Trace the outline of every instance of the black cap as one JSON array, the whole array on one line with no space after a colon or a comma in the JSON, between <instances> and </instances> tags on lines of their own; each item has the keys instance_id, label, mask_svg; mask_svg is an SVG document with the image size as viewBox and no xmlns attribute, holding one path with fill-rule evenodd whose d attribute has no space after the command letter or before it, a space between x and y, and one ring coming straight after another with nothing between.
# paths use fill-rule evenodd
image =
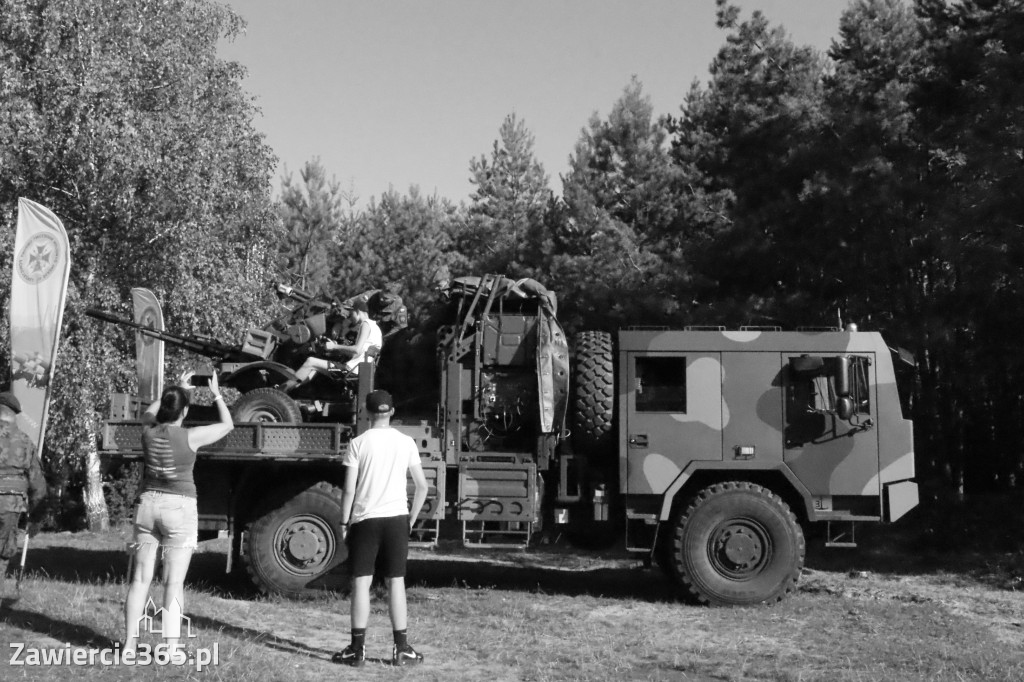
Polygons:
<instances>
[{"instance_id":1,"label":"black cap","mask_svg":"<svg viewBox=\"0 0 1024 682\"><path fill-rule=\"evenodd\" d=\"M355 310L363 312L368 312L368 305L366 300L362 298L359 298L352 302L350 307Z\"/></svg>"},{"instance_id":2,"label":"black cap","mask_svg":"<svg viewBox=\"0 0 1024 682\"><path fill-rule=\"evenodd\" d=\"M391 394L384 390L375 390L368 394L366 400L366 409L372 414L387 414L393 407L393 402Z\"/></svg>"},{"instance_id":3,"label":"black cap","mask_svg":"<svg viewBox=\"0 0 1024 682\"><path fill-rule=\"evenodd\" d=\"M10 408L16 413L21 413L21 408L20 403L16 397L10 392L2 392L0 395L0 405L4 405Z\"/></svg>"}]
</instances>

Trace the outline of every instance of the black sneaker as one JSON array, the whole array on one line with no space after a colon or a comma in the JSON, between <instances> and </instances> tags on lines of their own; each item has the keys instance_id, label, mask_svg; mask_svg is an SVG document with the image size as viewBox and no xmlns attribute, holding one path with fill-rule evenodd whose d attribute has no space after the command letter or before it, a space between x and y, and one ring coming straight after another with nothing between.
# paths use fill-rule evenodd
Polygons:
<instances>
[{"instance_id":1,"label":"black sneaker","mask_svg":"<svg viewBox=\"0 0 1024 682\"><path fill-rule=\"evenodd\" d=\"M365 647L359 647L357 648L350 644L343 650L334 654L330 660L334 663L342 664L356 667L362 667L365 663Z\"/></svg>"},{"instance_id":2,"label":"black sneaker","mask_svg":"<svg viewBox=\"0 0 1024 682\"><path fill-rule=\"evenodd\" d=\"M424 657L413 649L410 645L406 644L400 650L397 645L393 645L392 664L397 666L417 665L423 663Z\"/></svg>"}]
</instances>

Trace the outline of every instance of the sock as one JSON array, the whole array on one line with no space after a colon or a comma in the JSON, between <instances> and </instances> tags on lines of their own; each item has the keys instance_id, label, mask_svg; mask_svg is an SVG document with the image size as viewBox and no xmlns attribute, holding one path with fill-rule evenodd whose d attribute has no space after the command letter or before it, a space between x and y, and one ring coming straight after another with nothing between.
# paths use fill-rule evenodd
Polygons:
<instances>
[{"instance_id":1,"label":"sock","mask_svg":"<svg viewBox=\"0 0 1024 682\"><path fill-rule=\"evenodd\" d=\"M400 650L408 646L407 639L407 630L403 629L403 630L393 630L394 638L394 642L396 647Z\"/></svg>"},{"instance_id":2,"label":"sock","mask_svg":"<svg viewBox=\"0 0 1024 682\"><path fill-rule=\"evenodd\" d=\"M352 628L351 631L352 646L355 648L365 648L365 644L366 628Z\"/></svg>"}]
</instances>

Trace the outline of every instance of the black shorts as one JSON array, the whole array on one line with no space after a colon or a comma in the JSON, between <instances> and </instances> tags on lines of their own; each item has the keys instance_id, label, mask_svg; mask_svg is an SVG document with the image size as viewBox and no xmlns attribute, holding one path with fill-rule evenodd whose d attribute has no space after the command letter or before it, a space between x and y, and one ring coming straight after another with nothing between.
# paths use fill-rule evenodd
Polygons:
<instances>
[{"instance_id":1,"label":"black shorts","mask_svg":"<svg viewBox=\"0 0 1024 682\"><path fill-rule=\"evenodd\" d=\"M405 578L409 533L409 515L402 515L393 517L367 519L352 525L349 530L346 541L348 546L352 577L372 576L379 560L380 571L384 578Z\"/></svg>"}]
</instances>

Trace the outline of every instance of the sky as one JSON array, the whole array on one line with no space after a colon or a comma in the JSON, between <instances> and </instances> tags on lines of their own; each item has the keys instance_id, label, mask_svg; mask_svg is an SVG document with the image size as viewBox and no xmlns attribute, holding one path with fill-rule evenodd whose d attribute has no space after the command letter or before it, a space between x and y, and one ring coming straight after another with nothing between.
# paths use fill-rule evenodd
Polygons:
<instances>
[{"instance_id":1,"label":"sky","mask_svg":"<svg viewBox=\"0 0 1024 682\"><path fill-rule=\"evenodd\" d=\"M362 207L391 188L403 195L416 185L422 194L468 202L473 189L468 169L471 159L490 155L504 117L514 113L535 136L534 154L548 175L550 188L559 194L572 149L593 113L605 118L633 75L638 77L657 114L677 114L694 79L706 84L709 65L728 34L714 26L715 0L223 0L247 21L246 33L221 45L220 56L240 62L249 71L244 84L262 113L254 122L279 159L274 185L275 196L285 172L298 181L302 166L315 158ZM838 22L848 0L734 0L745 16L759 8L773 25L782 25L796 43L826 50L838 33Z\"/></svg>"}]
</instances>

